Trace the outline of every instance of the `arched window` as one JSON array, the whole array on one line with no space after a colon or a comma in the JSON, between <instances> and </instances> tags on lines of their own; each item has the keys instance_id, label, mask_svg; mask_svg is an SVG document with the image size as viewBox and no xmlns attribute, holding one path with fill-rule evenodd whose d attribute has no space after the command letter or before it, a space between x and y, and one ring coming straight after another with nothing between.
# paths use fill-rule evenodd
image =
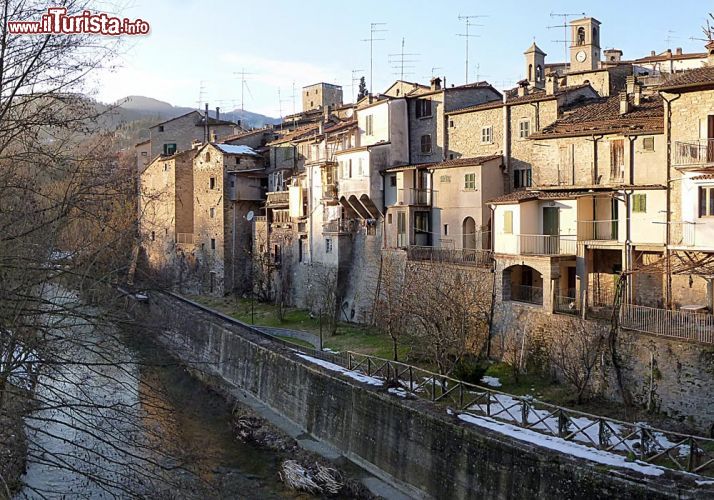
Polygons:
<instances>
[{"instance_id":1,"label":"arched window","mask_svg":"<svg viewBox=\"0 0 714 500\"><path fill-rule=\"evenodd\" d=\"M209 162L211 159L210 152L206 152L204 157L204 161L207 162Z\"/></svg>"},{"instance_id":2,"label":"arched window","mask_svg":"<svg viewBox=\"0 0 714 500\"><path fill-rule=\"evenodd\" d=\"M533 65L531 64L529 64L528 69L528 80L531 81L533 80L533 74L532 76L533 70Z\"/></svg>"},{"instance_id":3,"label":"arched window","mask_svg":"<svg viewBox=\"0 0 714 500\"><path fill-rule=\"evenodd\" d=\"M583 27L579 27L577 31L577 40L576 44L579 45L584 45L585 43L585 28Z\"/></svg>"},{"instance_id":4,"label":"arched window","mask_svg":"<svg viewBox=\"0 0 714 500\"><path fill-rule=\"evenodd\" d=\"M598 45L598 31L597 27L593 27L592 30L592 43L596 45Z\"/></svg>"},{"instance_id":5,"label":"arched window","mask_svg":"<svg viewBox=\"0 0 714 500\"><path fill-rule=\"evenodd\" d=\"M541 81L543 78L543 74L541 65L537 65L536 68L536 72L535 77L536 81Z\"/></svg>"}]
</instances>

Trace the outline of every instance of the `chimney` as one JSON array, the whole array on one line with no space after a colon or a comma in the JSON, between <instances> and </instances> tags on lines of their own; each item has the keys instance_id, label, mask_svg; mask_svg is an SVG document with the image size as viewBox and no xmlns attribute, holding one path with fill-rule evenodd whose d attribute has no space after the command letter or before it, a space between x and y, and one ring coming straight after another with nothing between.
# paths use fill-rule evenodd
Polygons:
<instances>
[{"instance_id":1,"label":"chimney","mask_svg":"<svg viewBox=\"0 0 714 500\"><path fill-rule=\"evenodd\" d=\"M217 142L218 137L215 131L216 130L212 131L211 132L211 142Z\"/></svg>"},{"instance_id":2,"label":"chimney","mask_svg":"<svg viewBox=\"0 0 714 500\"><path fill-rule=\"evenodd\" d=\"M557 93L559 86L558 77L557 73L550 73L546 78L545 89L547 95L553 95Z\"/></svg>"},{"instance_id":3,"label":"chimney","mask_svg":"<svg viewBox=\"0 0 714 500\"><path fill-rule=\"evenodd\" d=\"M624 115L628 113L630 111L630 107L629 103L628 94L626 91L622 91L621 93L620 91L620 115Z\"/></svg>"},{"instance_id":4,"label":"chimney","mask_svg":"<svg viewBox=\"0 0 714 500\"><path fill-rule=\"evenodd\" d=\"M216 107L216 120L219 120L220 118L220 107Z\"/></svg>"},{"instance_id":5,"label":"chimney","mask_svg":"<svg viewBox=\"0 0 714 500\"><path fill-rule=\"evenodd\" d=\"M652 57L656 56L656 53L653 49L650 54L650 57Z\"/></svg>"},{"instance_id":6,"label":"chimney","mask_svg":"<svg viewBox=\"0 0 714 500\"><path fill-rule=\"evenodd\" d=\"M241 121L239 118L238 120L236 120L237 125L240 129L241 125Z\"/></svg>"},{"instance_id":7,"label":"chimney","mask_svg":"<svg viewBox=\"0 0 714 500\"><path fill-rule=\"evenodd\" d=\"M332 106L328 105L324 107L324 114L323 116L324 122L328 122L330 118L330 115L332 110Z\"/></svg>"},{"instance_id":8,"label":"chimney","mask_svg":"<svg viewBox=\"0 0 714 500\"><path fill-rule=\"evenodd\" d=\"M436 77L431 79L431 89L432 91L437 90L441 90L441 79L438 77Z\"/></svg>"},{"instance_id":9,"label":"chimney","mask_svg":"<svg viewBox=\"0 0 714 500\"><path fill-rule=\"evenodd\" d=\"M627 94L632 94L635 92L636 82L636 78L634 75L630 75L626 77L626 90Z\"/></svg>"},{"instance_id":10,"label":"chimney","mask_svg":"<svg viewBox=\"0 0 714 500\"><path fill-rule=\"evenodd\" d=\"M675 51L676 55L682 55L683 53L683 51L681 47L675 49L677 50Z\"/></svg>"},{"instance_id":11,"label":"chimney","mask_svg":"<svg viewBox=\"0 0 714 500\"><path fill-rule=\"evenodd\" d=\"M634 107L639 107L641 103L642 93L642 86L638 83L634 85L634 90L633 94L634 96L633 103Z\"/></svg>"},{"instance_id":12,"label":"chimney","mask_svg":"<svg viewBox=\"0 0 714 500\"><path fill-rule=\"evenodd\" d=\"M518 88L517 92L519 97L522 97L528 94L528 87L529 83L528 80L522 80L518 82Z\"/></svg>"},{"instance_id":13,"label":"chimney","mask_svg":"<svg viewBox=\"0 0 714 500\"><path fill-rule=\"evenodd\" d=\"M708 55L707 64L709 66L714 66L714 40L713 40L708 43L707 43L705 47L706 47Z\"/></svg>"}]
</instances>

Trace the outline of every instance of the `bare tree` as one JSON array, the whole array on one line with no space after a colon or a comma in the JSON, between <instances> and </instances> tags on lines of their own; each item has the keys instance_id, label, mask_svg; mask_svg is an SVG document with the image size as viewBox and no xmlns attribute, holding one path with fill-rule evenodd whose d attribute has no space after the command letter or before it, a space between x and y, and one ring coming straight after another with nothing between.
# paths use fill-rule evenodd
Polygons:
<instances>
[{"instance_id":1,"label":"bare tree","mask_svg":"<svg viewBox=\"0 0 714 500\"><path fill-rule=\"evenodd\" d=\"M583 320L574 320L574 325L572 329L553 330L548 347L549 359L551 364L557 371L573 388L576 392L576 402L580 404L591 395L593 377L599 360L605 348L605 335L593 328L588 328Z\"/></svg>"},{"instance_id":2,"label":"bare tree","mask_svg":"<svg viewBox=\"0 0 714 500\"><path fill-rule=\"evenodd\" d=\"M392 341L392 356L394 361L398 361L398 350L400 339L406 331L409 318L407 305L405 299L405 274L406 260L402 258L396 252L383 252L380 270L379 294L376 299L374 321L377 327L388 334Z\"/></svg>"},{"instance_id":3,"label":"bare tree","mask_svg":"<svg viewBox=\"0 0 714 500\"><path fill-rule=\"evenodd\" d=\"M306 301L308 309L313 313L317 313L328 322L326 324L329 335L335 335L337 330L337 324L339 303L337 291L337 287L338 275L337 268L316 263L312 263L308 273L307 294Z\"/></svg>"}]
</instances>

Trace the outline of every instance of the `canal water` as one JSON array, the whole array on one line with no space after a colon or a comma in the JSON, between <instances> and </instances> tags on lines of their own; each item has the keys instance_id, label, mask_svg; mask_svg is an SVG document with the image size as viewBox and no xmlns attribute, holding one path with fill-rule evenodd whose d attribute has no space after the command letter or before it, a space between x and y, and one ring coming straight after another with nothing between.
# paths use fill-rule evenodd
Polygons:
<instances>
[{"instance_id":1,"label":"canal water","mask_svg":"<svg viewBox=\"0 0 714 500\"><path fill-rule=\"evenodd\" d=\"M72 340L65 343L65 363L44 374L37 396L42 407L26 420L29 443L28 467L23 479L26 485L16 498L236 498L259 499L312 497L287 491L278 479L280 459L271 452L236 441L231 428L231 408L222 397L208 390L172 359L164 349L151 341L149 332L121 332L114 329L98 329L94 326L78 324L73 327Z\"/></svg>"}]
</instances>

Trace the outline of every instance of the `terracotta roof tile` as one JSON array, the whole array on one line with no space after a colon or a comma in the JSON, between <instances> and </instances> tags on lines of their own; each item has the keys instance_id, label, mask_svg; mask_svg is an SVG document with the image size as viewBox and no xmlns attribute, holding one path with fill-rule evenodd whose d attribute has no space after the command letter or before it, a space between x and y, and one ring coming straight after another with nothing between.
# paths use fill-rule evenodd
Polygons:
<instances>
[{"instance_id":1,"label":"terracotta roof tile","mask_svg":"<svg viewBox=\"0 0 714 500\"><path fill-rule=\"evenodd\" d=\"M454 168L466 166L476 166L497 159L501 159L502 155L491 155L476 157L452 159L440 162L430 163L395 166L382 169L382 172L394 172L419 168L441 169L448 168Z\"/></svg>"},{"instance_id":2,"label":"terracotta roof tile","mask_svg":"<svg viewBox=\"0 0 714 500\"><path fill-rule=\"evenodd\" d=\"M594 133L622 133L639 132L662 133L664 126L664 115L663 100L657 95L652 96L643 96L640 105L636 107L632 104L632 98L630 98L632 110L624 115L620 115L620 96L612 96L604 98L594 99L570 105L563 109L564 115L552 124L543 128L541 132L530 135L534 139L541 139L551 137L590 135Z\"/></svg>"},{"instance_id":3,"label":"terracotta roof tile","mask_svg":"<svg viewBox=\"0 0 714 500\"><path fill-rule=\"evenodd\" d=\"M665 83L658 87L659 90L669 90L708 86L714 86L714 66L708 66L683 72L667 80Z\"/></svg>"}]
</instances>

